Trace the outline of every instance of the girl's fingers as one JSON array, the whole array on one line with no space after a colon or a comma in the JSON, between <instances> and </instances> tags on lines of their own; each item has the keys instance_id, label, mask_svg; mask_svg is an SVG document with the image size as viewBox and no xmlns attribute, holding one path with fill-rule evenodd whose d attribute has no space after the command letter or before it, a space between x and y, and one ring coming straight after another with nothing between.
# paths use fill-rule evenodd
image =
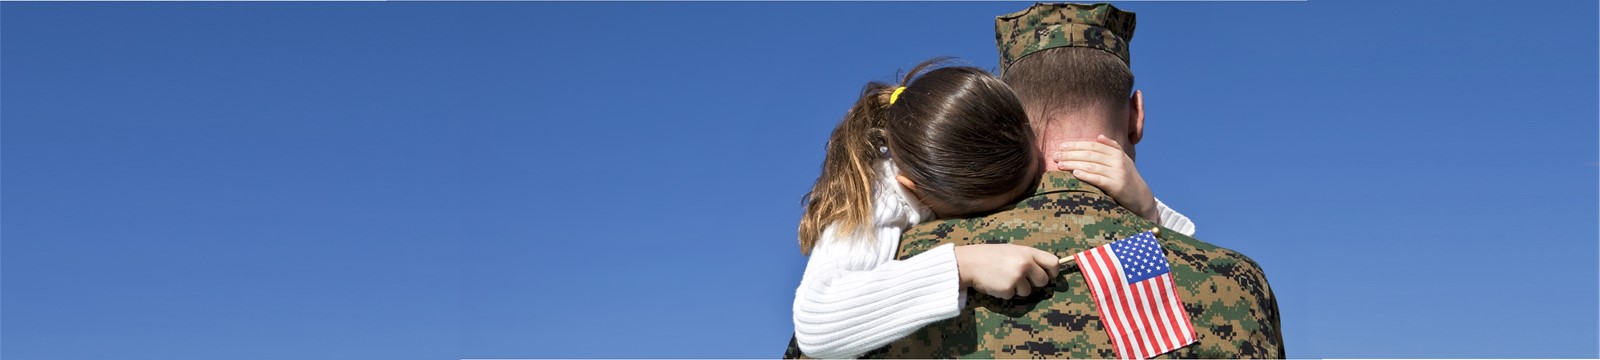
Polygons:
<instances>
[{"instance_id":1,"label":"girl's fingers","mask_svg":"<svg viewBox=\"0 0 1600 360\"><path fill-rule=\"evenodd\" d=\"M1072 176L1096 186L1104 188L1114 183L1110 178L1102 175L1083 171L1081 170L1074 170L1070 172L1074 175ZM1113 189L1104 189L1103 190L1115 192Z\"/></svg>"},{"instance_id":2,"label":"girl's fingers","mask_svg":"<svg viewBox=\"0 0 1600 360\"><path fill-rule=\"evenodd\" d=\"M1049 277L1044 269L1038 266L1033 266L1028 269L1027 275L1027 279L1033 287L1042 287L1048 284Z\"/></svg>"},{"instance_id":3,"label":"girl's fingers","mask_svg":"<svg viewBox=\"0 0 1600 360\"><path fill-rule=\"evenodd\" d=\"M1015 285L1015 297L1026 297L1031 293L1032 287L1028 280L1018 281Z\"/></svg>"},{"instance_id":4,"label":"girl's fingers","mask_svg":"<svg viewBox=\"0 0 1600 360\"><path fill-rule=\"evenodd\" d=\"M1041 267L1042 267L1048 277L1055 277L1059 272L1059 258L1053 254L1042 250L1035 253L1034 258L1035 263Z\"/></svg>"},{"instance_id":5,"label":"girl's fingers","mask_svg":"<svg viewBox=\"0 0 1600 360\"><path fill-rule=\"evenodd\" d=\"M1067 151L1057 152L1052 154L1052 159L1057 162L1070 161L1083 161L1096 163L1108 166L1115 163L1117 159L1109 155L1096 152L1080 150Z\"/></svg>"},{"instance_id":6,"label":"girl's fingers","mask_svg":"<svg viewBox=\"0 0 1600 360\"><path fill-rule=\"evenodd\" d=\"M1098 174L1106 174L1110 173L1111 167L1100 163L1086 161L1068 160L1066 161L1059 161L1056 163L1059 169L1070 171L1081 171Z\"/></svg>"},{"instance_id":7,"label":"girl's fingers","mask_svg":"<svg viewBox=\"0 0 1600 360\"><path fill-rule=\"evenodd\" d=\"M1013 296L1013 292L1016 290L1014 289L995 289L992 291L983 291L987 294L994 297L1002 299L1011 299Z\"/></svg>"},{"instance_id":8,"label":"girl's fingers","mask_svg":"<svg viewBox=\"0 0 1600 360\"><path fill-rule=\"evenodd\" d=\"M1113 147L1119 151L1123 151L1123 149L1118 142L1109 138L1102 134L1097 136L1096 141L1098 143L1107 145Z\"/></svg>"},{"instance_id":9,"label":"girl's fingers","mask_svg":"<svg viewBox=\"0 0 1600 360\"><path fill-rule=\"evenodd\" d=\"M1121 153L1121 148L1095 141L1069 141L1063 143L1057 147L1057 150L1067 151L1076 150L1083 150L1090 151L1107 155L1115 155Z\"/></svg>"}]
</instances>

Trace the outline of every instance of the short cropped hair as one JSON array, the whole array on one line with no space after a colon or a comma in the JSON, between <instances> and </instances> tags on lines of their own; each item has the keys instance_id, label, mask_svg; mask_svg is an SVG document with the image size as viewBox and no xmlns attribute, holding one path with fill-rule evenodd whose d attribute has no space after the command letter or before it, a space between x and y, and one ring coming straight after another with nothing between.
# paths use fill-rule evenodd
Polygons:
<instances>
[{"instance_id":1,"label":"short cropped hair","mask_svg":"<svg viewBox=\"0 0 1600 360\"><path fill-rule=\"evenodd\" d=\"M1065 47L1043 50L1023 57L1005 69L1002 80L1012 88L1020 101L1032 116L1046 116L1063 110L1096 107L1111 109L1125 104L1131 95L1134 77L1129 66L1114 54L1099 49L1076 47Z\"/></svg>"}]
</instances>

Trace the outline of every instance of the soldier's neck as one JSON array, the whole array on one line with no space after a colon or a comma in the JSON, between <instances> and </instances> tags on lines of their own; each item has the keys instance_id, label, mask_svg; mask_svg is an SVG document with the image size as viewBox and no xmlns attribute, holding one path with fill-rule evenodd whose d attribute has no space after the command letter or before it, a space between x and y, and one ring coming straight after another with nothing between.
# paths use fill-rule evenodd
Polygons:
<instances>
[{"instance_id":1,"label":"soldier's neck","mask_svg":"<svg viewBox=\"0 0 1600 360\"><path fill-rule=\"evenodd\" d=\"M1100 121L1083 121L1079 122L1052 122L1043 126L1035 128L1039 150L1046 156L1054 153L1059 146L1069 141L1094 141L1098 135L1104 134L1114 140L1123 141L1119 133L1120 129L1114 129Z\"/></svg>"}]
</instances>

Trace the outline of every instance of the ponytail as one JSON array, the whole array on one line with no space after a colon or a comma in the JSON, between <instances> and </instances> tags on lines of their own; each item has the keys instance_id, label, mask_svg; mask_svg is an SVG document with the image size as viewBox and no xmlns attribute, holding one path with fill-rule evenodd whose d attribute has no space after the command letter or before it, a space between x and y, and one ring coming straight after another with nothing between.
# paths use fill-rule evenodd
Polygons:
<instances>
[{"instance_id":1,"label":"ponytail","mask_svg":"<svg viewBox=\"0 0 1600 360\"><path fill-rule=\"evenodd\" d=\"M978 197L986 197L1017 188L1017 184L1035 176L1015 169L1026 169L1032 158L1032 133L1025 115L1007 87L983 70L969 67L933 69L951 58L941 57L925 61L903 74L898 85L875 82L867 83L857 100L829 137L821 173L812 188L802 199L804 210L799 226L799 242L803 254L809 254L826 229L850 235L860 234L871 226L874 218L874 187L882 176L905 175L933 200L957 205L957 214L965 214ZM879 174L878 162L886 158L892 152L900 174ZM946 176L941 174L966 174L971 176Z\"/></svg>"},{"instance_id":2,"label":"ponytail","mask_svg":"<svg viewBox=\"0 0 1600 360\"><path fill-rule=\"evenodd\" d=\"M886 145L883 129L890 98L897 87L873 81L863 88L861 95L830 135L821 172L812 189L803 198L804 212L799 225L799 240L802 253L808 255L829 225L837 231L847 234L861 233L869 227L872 220L872 198L873 184L878 177L876 161L883 158L883 149Z\"/></svg>"}]
</instances>

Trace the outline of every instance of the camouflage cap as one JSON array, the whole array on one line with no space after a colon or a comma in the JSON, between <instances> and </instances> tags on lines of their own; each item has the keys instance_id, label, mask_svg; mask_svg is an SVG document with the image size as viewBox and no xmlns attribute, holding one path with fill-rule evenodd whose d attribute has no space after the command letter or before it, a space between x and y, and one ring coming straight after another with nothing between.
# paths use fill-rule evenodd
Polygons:
<instances>
[{"instance_id":1,"label":"camouflage cap","mask_svg":"<svg viewBox=\"0 0 1600 360\"><path fill-rule=\"evenodd\" d=\"M1135 13L1121 10L1109 4L1037 3L1022 11L996 17L996 39L1001 61L1001 73L1019 59L1041 50L1060 47L1083 47L1099 49L1115 54L1126 63L1130 63L1128 43L1131 39L1135 28Z\"/></svg>"}]
</instances>

